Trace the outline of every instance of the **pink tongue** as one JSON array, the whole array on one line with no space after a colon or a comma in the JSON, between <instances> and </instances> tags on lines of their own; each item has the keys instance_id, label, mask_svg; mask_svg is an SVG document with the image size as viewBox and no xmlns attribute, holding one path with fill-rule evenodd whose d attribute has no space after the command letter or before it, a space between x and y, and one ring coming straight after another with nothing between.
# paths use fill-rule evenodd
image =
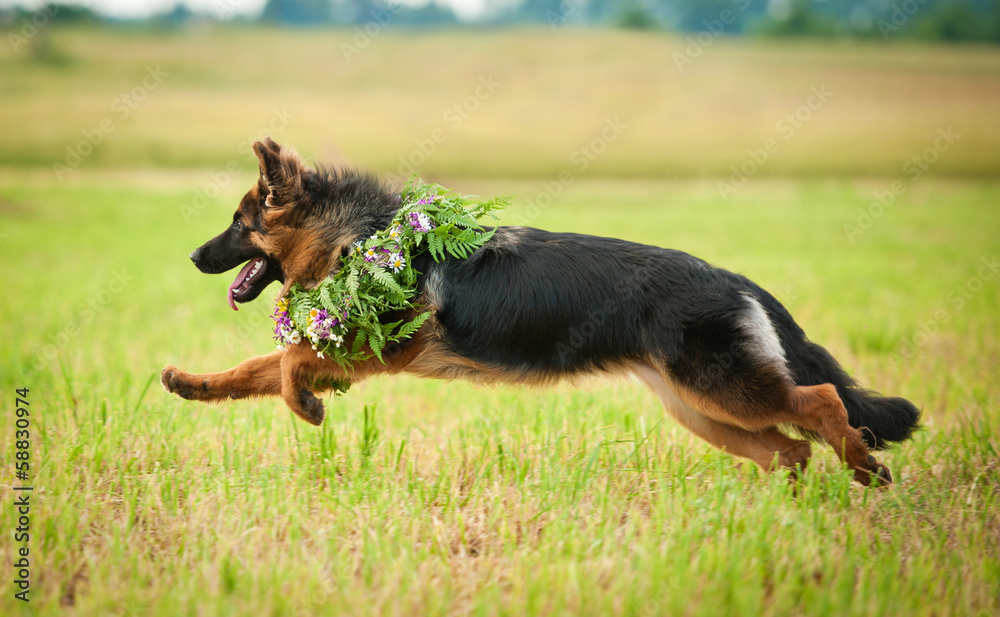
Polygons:
<instances>
[{"instance_id":1,"label":"pink tongue","mask_svg":"<svg viewBox=\"0 0 1000 617\"><path fill-rule=\"evenodd\" d=\"M238 311L238 308L235 302L234 297L235 290L239 288L245 280L252 265L257 260L250 260L241 270L237 275L233 283L227 290L227 300L230 306L234 311Z\"/></svg>"}]
</instances>

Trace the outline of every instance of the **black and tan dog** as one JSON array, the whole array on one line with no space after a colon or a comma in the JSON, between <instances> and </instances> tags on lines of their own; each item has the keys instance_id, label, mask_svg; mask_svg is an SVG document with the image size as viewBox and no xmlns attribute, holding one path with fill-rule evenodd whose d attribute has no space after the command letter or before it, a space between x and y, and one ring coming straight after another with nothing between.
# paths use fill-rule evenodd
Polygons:
<instances>
[{"instance_id":1,"label":"black and tan dog","mask_svg":"<svg viewBox=\"0 0 1000 617\"><path fill-rule=\"evenodd\" d=\"M225 372L193 375L168 365L160 377L167 390L187 399L206 401L280 395L294 412L310 423L320 424L325 410L315 395L334 379L356 381L375 374L400 372L435 378L463 378L484 382L543 383L583 373L633 373L648 385L680 423L713 445L762 465L805 468L811 453L809 442L788 437L778 427L791 426L807 437L823 439L834 448L862 484L891 482L891 473L868 453L908 438L918 425L919 411L903 398L882 397L857 385L825 349L809 341L784 307L771 295L746 278L712 266L685 253L613 239L519 227L500 227L491 241L467 259L435 263L426 254L413 263L419 275L419 304L433 315L412 339L387 351L386 364L374 359L357 365L347 373L333 360L319 358L307 342L248 360ZM294 282L310 288L335 271L352 243L388 226L400 204L400 194L374 177L354 172L307 168L295 152L266 139L253 145L262 170L259 180L243 198L228 229L190 254L194 264L205 273L221 273L246 262L227 292L231 306L253 300L274 280L283 282L282 296Z\"/></svg>"}]
</instances>

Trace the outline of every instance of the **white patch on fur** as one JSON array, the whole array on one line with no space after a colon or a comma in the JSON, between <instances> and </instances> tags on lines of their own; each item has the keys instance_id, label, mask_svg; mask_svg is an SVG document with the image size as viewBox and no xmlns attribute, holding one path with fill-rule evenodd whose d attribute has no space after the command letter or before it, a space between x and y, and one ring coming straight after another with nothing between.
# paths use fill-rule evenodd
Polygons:
<instances>
[{"instance_id":1,"label":"white patch on fur","mask_svg":"<svg viewBox=\"0 0 1000 617\"><path fill-rule=\"evenodd\" d=\"M742 294L747 301L748 309L740 318L739 325L751 339L747 351L757 357L782 368L787 371L786 357L779 338L774 326L764 308L757 299L747 294Z\"/></svg>"},{"instance_id":2,"label":"white patch on fur","mask_svg":"<svg viewBox=\"0 0 1000 617\"><path fill-rule=\"evenodd\" d=\"M443 275L440 268L432 267L425 277L424 282L424 293L427 304L438 309L442 308L442 302L444 287Z\"/></svg>"}]
</instances>

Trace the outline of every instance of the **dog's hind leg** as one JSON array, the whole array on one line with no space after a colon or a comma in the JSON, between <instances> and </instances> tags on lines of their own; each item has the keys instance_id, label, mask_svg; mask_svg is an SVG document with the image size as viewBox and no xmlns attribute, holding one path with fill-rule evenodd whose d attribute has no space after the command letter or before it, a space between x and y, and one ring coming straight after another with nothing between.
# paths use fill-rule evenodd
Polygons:
<instances>
[{"instance_id":1,"label":"dog's hind leg","mask_svg":"<svg viewBox=\"0 0 1000 617\"><path fill-rule=\"evenodd\" d=\"M796 386L791 394L788 408L780 419L782 423L794 424L819 435L832 446L838 455L854 472L855 480L867 487L874 479L875 485L885 485L893 483L890 470L873 457L862 437L860 430L853 428L848 422L848 413L833 384L821 384L812 386Z\"/></svg>"},{"instance_id":2,"label":"dog's hind leg","mask_svg":"<svg viewBox=\"0 0 1000 617\"><path fill-rule=\"evenodd\" d=\"M226 371L206 374L191 374L171 366L165 367L161 373L161 383L166 390L188 400L195 400L208 402L249 397L281 395L281 365L284 351L276 351L269 354L249 359Z\"/></svg>"},{"instance_id":3,"label":"dog's hind leg","mask_svg":"<svg viewBox=\"0 0 1000 617\"><path fill-rule=\"evenodd\" d=\"M854 479L866 487L874 481L876 485L892 484L892 476L888 468L879 462L870 454L859 430L850 426L846 409L832 383L809 386L788 385L778 398L781 402L766 406L754 401L753 393L734 388L731 396L719 396L718 390L710 396L685 388L678 389L680 398L697 407L707 416L718 421L749 430L760 430L777 425L794 425L821 437L854 472Z\"/></svg>"},{"instance_id":4,"label":"dog's hind leg","mask_svg":"<svg viewBox=\"0 0 1000 617\"><path fill-rule=\"evenodd\" d=\"M890 471L870 455L860 432L849 425L847 412L833 384L796 385L789 367L781 341L767 313L756 299L746 295L740 305L732 306L729 313L688 328L678 354L670 358L663 373L675 387L675 395L684 403L716 422L756 433L782 425L794 425L825 440L854 472L855 480L867 486L874 480L881 485L891 483Z\"/></svg>"},{"instance_id":5,"label":"dog's hind leg","mask_svg":"<svg viewBox=\"0 0 1000 617\"><path fill-rule=\"evenodd\" d=\"M632 366L632 370L661 400L664 406L679 423L712 445L734 455L750 459L766 470L774 471L776 458L778 467L790 469L794 474L804 471L811 455L811 448L808 441L792 439L773 426L757 430L749 430L715 420L698 411L678 396L675 385L659 371L646 364Z\"/></svg>"}]
</instances>

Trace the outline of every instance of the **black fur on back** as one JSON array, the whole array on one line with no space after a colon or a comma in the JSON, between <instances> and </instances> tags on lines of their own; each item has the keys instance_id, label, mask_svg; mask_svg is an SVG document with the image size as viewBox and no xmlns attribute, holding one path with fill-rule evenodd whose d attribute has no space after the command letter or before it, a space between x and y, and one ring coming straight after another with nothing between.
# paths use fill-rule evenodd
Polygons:
<instances>
[{"instance_id":1,"label":"black fur on back","mask_svg":"<svg viewBox=\"0 0 1000 617\"><path fill-rule=\"evenodd\" d=\"M727 324L727 332L718 337L720 346L729 346L737 333L733 324L738 312L746 308L741 299L742 283L731 274L683 252L609 238L516 227L499 227L493 240L466 260L448 260L435 265L426 254L414 264L426 273L420 284L437 308L436 319L446 330L451 351L481 363L530 374L543 374L554 378L582 371L602 370L631 361L644 361L652 357L664 365L675 365L679 372L698 328L713 336L712 324Z\"/></svg>"},{"instance_id":2,"label":"black fur on back","mask_svg":"<svg viewBox=\"0 0 1000 617\"><path fill-rule=\"evenodd\" d=\"M606 370L633 362L653 361L667 368L675 380L737 410L769 409L781 404L782 394L789 386L787 373L752 351L755 335L744 324L750 297L757 299L775 328L795 385L834 384L848 410L850 425L861 429L869 445L878 449L908 437L916 427L920 412L904 399L880 397L858 386L824 348L809 342L778 300L744 277L712 266L686 253L615 239L526 228L499 227L493 240L466 260L448 259L437 265L425 254L413 263L422 273L420 289L437 309L436 320L445 333L444 341L452 353L509 373L551 379L576 373Z\"/></svg>"},{"instance_id":3,"label":"black fur on back","mask_svg":"<svg viewBox=\"0 0 1000 617\"><path fill-rule=\"evenodd\" d=\"M447 341L453 352L481 363L519 373L555 378L568 374L607 369L622 362L644 358L645 347L640 334L653 309L645 300L658 295L655 290L671 286L671 279L680 274L690 259L676 252L613 239L571 234L556 234L530 228L499 228L493 240L466 260L447 260L441 264L433 264L426 257L416 266L434 274L429 278L443 281L433 300L440 307L435 317L448 334ZM679 340L665 340L662 346L677 349Z\"/></svg>"}]
</instances>

